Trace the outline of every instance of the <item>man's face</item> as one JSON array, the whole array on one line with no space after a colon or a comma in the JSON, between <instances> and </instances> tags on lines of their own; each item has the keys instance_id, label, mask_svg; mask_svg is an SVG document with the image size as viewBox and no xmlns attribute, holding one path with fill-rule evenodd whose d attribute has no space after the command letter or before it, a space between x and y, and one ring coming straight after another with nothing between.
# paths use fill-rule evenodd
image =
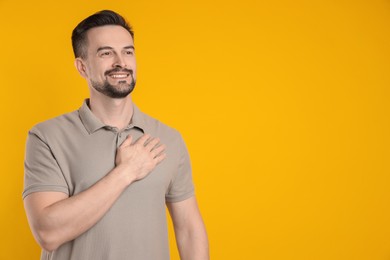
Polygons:
<instances>
[{"instance_id":1,"label":"man's face","mask_svg":"<svg viewBox=\"0 0 390 260\"><path fill-rule=\"evenodd\" d=\"M136 80L136 66L134 44L132 37L128 31L121 26L111 25L91 28L87 33L87 58L83 61L85 65L85 76L91 88L111 98L123 98L129 95L134 88Z\"/></svg>"}]
</instances>

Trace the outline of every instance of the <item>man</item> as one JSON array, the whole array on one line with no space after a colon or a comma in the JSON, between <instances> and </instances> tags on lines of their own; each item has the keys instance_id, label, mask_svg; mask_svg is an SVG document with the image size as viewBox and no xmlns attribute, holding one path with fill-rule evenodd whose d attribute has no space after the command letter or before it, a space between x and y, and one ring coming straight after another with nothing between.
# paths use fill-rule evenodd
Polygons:
<instances>
[{"instance_id":1,"label":"man","mask_svg":"<svg viewBox=\"0 0 390 260\"><path fill-rule=\"evenodd\" d=\"M182 259L208 259L208 245L206 231L195 200L188 154L184 142L177 131L144 114L134 105L130 96L136 82L136 63L132 29L121 16L114 12L105 10L86 18L73 30L72 41L75 57L75 65L81 76L86 79L90 92L90 98L86 100L80 109L39 124L30 130L27 142L25 165L25 188L23 194L26 212L33 235L42 248L41 259L114 260L126 259L143 260L169 259L165 206L169 209L174 225L179 252Z\"/></svg>"}]
</instances>

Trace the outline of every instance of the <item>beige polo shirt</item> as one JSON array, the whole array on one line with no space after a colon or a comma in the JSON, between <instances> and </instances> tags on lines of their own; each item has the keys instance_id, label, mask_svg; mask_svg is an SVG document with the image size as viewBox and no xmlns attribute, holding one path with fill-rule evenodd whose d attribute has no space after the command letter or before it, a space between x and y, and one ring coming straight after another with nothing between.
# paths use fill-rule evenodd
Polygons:
<instances>
[{"instance_id":1,"label":"beige polo shirt","mask_svg":"<svg viewBox=\"0 0 390 260\"><path fill-rule=\"evenodd\" d=\"M101 220L97 224L74 240L64 244L55 251L50 253L43 251L40 259L71 260L122 260L169 260L169 251L167 233L165 203L182 201L194 195L189 156L181 135L175 130L167 126L143 113L135 106L132 120L126 129L119 131L115 128L103 124L90 110L87 99L79 110L60 116L37 125L30 130L27 141L25 164L25 184L23 198L34 192L47 191L53 191L62 192L72 196L87 189L103 177L115 167L115 158L116 150L129 134L136 140L145 133L149 133L152 137L159 137L162 143L166 145L166 159L158 165L147 177L130 185Z\"/></svg>"}]
</instances>

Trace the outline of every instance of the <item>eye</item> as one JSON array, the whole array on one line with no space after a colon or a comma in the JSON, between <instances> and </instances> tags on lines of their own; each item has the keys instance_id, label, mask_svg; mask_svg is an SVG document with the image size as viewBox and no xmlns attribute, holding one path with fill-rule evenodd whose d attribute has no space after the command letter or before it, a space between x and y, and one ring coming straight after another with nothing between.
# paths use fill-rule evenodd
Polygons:
<instances>
[{"instance_id":1,"label":"eye","mask_svg":"<svg viewBox=\"0 0 390 260\"><path fill-rule=\"evenodd\" d=\"M128 50L128 51L125 52L126 55L133 55L133 51Z\"/></svg>"},{"instance_id":2,"label":"eye","mask_svg":"<svg viewBox=\"0 0 390 260\"><path fill-rule=\"evenodd\" d=\"M112 52L110 51L103 51L105 52L101 52L100 55L102 57L108 57L112 55Z\"/></svg>"}]
</instances>

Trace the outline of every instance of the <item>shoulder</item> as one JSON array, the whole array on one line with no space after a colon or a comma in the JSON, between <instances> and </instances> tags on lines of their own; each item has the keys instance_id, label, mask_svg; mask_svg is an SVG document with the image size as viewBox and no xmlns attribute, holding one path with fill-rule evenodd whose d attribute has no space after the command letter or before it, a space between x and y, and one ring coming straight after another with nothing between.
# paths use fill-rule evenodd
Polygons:
<instances>
[{"instance_id":1,"label":"shoulder","mask_svg":"<svg viewBox=\"0 0 390 260\"><path fill-rule=\"evenodd\" d=\"M147 114L140 111L138 111L138 116L140 120L143 130L147 133L153 134L160 137L168 137L178 139L176 138L181 138L181 136L180 132L176 129Z\"/></svg>"},{"instance_id":2,"label":"shoulder","mask_svg":"<svg viewBox=\"0 0 390 260\"><path fill-rule=\"evenodd\" d=\"M172 153L177 155L182 153L186 151L186 145L181 133L175 128L164 123L157 119L146 114L142 112L137 111L141 113L138 114L139 118L142 123L142 128L144 131L144 133L147 133L154 137L158 137L161 141L161 142L165 144Z\"/></svg>"},{"instance_id":3,"label":"shoulder","mask_svg":"<svg viewBox=\"0 0 390 260\"><path fill-rule=\"evenodd\" d=\"M79 114L78 116L78 111L73 111L42 122L37 124L30 129L29 133L36 135L42 139L46 139L52 136L60 135L64 133L72 131L72 129L77 128L80 123Z\"/></svg>"}]
</instances>

